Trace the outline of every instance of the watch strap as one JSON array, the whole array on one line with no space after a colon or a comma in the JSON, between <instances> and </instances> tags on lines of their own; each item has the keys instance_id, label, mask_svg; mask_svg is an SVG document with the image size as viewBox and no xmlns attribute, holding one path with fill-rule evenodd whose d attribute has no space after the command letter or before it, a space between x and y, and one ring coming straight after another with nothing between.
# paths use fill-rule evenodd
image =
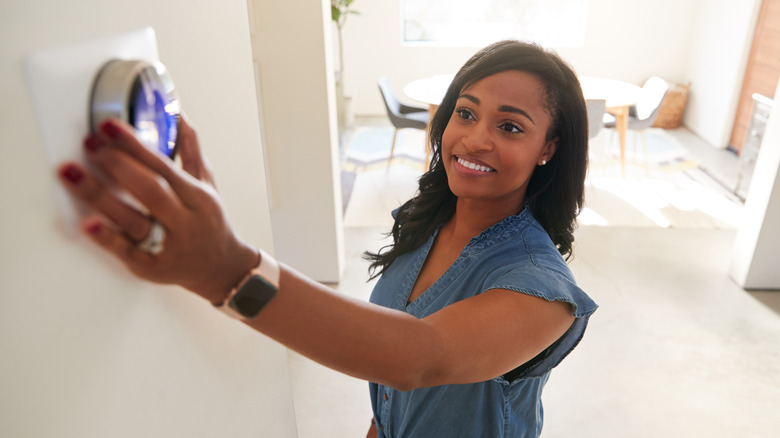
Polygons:
<instances>
[{"instance_id":1,"label":"watch strap","mask_svg":"<svg viewBox=\"0 0 780 438\"><path fill-rule=\"evenodd\" d=\"M261 257L260 263L256 269L259 273L259 274L276 287L279 288L280 267L277 261L260 248L258 251Z\"/></svg>"}]
</instances>

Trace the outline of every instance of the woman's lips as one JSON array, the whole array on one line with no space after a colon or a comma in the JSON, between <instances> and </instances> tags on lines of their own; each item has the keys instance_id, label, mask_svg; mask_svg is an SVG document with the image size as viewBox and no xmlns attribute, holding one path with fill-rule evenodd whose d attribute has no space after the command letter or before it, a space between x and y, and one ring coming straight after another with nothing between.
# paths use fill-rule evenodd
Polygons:
<instances>
[{"instance_id":1,"label":"woman's lips","mask_svg":"<svg viewBox=\"0 0 780 438\"><path fill-rule=\"evenodd\" d=\"M495 169L492 168L483 164L481 164L459 156L454 156L458 164L468 169L477 171L485 173L495 172Z\"/></svg>"}]
</instances>

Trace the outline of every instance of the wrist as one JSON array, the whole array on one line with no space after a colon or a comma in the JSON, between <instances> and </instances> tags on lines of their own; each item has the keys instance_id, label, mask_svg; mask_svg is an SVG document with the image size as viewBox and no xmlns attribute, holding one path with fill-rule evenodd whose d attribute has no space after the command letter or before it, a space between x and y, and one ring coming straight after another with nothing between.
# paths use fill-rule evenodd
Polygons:
<instances>
[{"instance_id":1,"label":"wrist","mask_svg":"<svg viewBox=\"0 0 780 438\"><path fill-rule=\"evenodd\" d=\"M278 262L272 257L259 249L260 260L259 265L249 271L243 278L229 293L221 303L212 303L219 309L231 317L241 320L250 320L255 318L276 295L278 291L281 271Z\"/></svg>"},{"instance_id":2,"label":"wrist","mask_svg":"<svg viewBox=\"0 0 780 438\"><path fill-rule=\"evenodd\" d=\"M249 272L260 264L261 260L260 250L242 242L239 247L235 252L236 255L230 258L228 262L224 264L220 275L214 277L214 282L203 290L200 295L214 305L220 305L227 297L233 288L237 286L246 276Z\"/></svg>"}]
</instances>

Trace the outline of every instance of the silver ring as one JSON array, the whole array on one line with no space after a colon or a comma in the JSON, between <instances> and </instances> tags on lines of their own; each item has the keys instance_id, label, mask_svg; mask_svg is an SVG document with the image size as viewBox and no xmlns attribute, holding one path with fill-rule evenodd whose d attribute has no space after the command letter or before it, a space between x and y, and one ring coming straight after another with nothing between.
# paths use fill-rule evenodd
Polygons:
<instances>
[{"instance_id":1,"label":"silver ring","mask_svg":"<svg viewBox=\"0 0 780 438\"><path fill-rule=\"evenodd\" d=\"M157 220L152 220L150 232L145 239L137 244L138 249L149 253L155 255L163 251L163 243L166 236L165 228Z\"/></svg>"}]
</instances>

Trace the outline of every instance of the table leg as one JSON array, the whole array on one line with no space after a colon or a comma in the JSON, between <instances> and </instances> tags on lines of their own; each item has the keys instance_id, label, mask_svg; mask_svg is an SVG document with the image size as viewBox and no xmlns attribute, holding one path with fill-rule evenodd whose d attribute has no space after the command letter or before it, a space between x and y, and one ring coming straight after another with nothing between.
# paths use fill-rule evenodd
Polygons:
<instances>
[{"instance_id":1,"label":"table leg","mask_svg":"<svg viewBox=\"0 0 780 438\"><path fill-rule=\"evenodd\" d=\"M628 128L628 120L629 106L621 106L619 107L615 107L609 108L609 112L615 116L616 120L615 128L618 133L620 149L621 176L625 179L626 145L626 135Z\"/></svg>"}]
</instances>

